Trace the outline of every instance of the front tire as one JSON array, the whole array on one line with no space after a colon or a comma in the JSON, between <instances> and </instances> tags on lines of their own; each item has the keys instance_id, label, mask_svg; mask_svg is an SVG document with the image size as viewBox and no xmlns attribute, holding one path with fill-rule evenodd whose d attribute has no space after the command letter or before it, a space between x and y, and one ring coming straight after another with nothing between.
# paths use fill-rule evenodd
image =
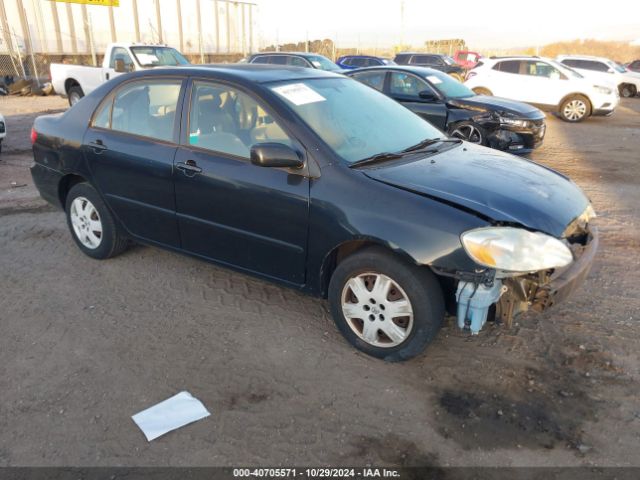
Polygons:
<instances>
[{"instance_id":1,"label":"front tire","mask_svg":"<svg viewBox=\"0 0 640 480\"><path fill-rule=\"evenodd\" d=\"M444 316L444 303L441 288L433 273L426 269L402 260L380 247L369 247L350 256L340 263L331 277L328 296L332 315L338 329L351 344L366 354L389 361L403 361L420 354L433 339L441 326Z\"/></svg>"},{"instance_id":2,"label":"front tire","mask_svg":"<svg viewBox=\"0 0 640 480\"><path fill-rule=\"evenodd\" d=\"M71 87L68 92L68 101L70 106L72 106L79 102L84 96L84 92L80 86L76 85Z\"/></svg>"},{"instance_id":3,"label":"front tire","mask_svg":"<svg viewBox=\"0 0 640 480\"><path fill-rule=\"evenodd\" d=\"M621 97L626 98L635 97L637 93L637 88L633 85L627 84L623 84L619 86L619 92Z\"/></svg>"},{"instance_id":4,"label":"front tire","mask_svg":"<svg viewBox=\"0 0 640 480\"><path fill-rule=\"evenodd\" d=\"M572 123L577 123L582 121L591 115L591 106L589 100L585 97L581 95L573 95L564 100L561 104L559 114L562 120Z\"/></svg>"},{"instance_id":5,"label":"front tire","mask_svg":"<svg viewBox=\"0 0 640 480\"><path fill-rule=\"evenodd\" d=\"M87 183L79 183L72 187L67 196L65 207L67 218L67 223L74 240L82 252L95 259L105 259L115 256L126 249L128 241L120 230L108 208L94 188Z\"/></svg>"}]
</instances>

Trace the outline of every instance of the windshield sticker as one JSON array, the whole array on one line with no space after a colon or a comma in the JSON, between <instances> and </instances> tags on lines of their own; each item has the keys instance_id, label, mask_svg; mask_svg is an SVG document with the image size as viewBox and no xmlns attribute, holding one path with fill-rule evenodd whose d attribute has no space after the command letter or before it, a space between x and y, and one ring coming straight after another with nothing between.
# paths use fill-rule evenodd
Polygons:
<instances>
[{"instance_id":1,"label":"windshield sticker","mask_svg":"<svg viewBox=\"0 0 640 480\"><path fill-rule=\"evenodd\" d=\"M287 85L273 88L272 90L297 106L324 101L327 100L305 84L301 83Z\"/></svg>"},{"instance_id":2,"label":"windshield sticker","mask_svg":"<svg viewBox=\"0 0 640 480\"><path fill-rule=\"evenodd\" d=\"M438 84L442 83L442 80L435 76L431 75L426 77L430 82L434 84Z\"/></svg>"},{"instance_id":3,"label":"windshield sticker","mask_svg":"<svg viewBox=\"0 0 640 480\"><path fill-rule=\"evenodd\" d=\"M142 65L150 65L159 61L157 56L152 54L143 53L139 53L136 55L139 61Z\"/></svg>"},{"instance_id":4,"label":"windshield sticker","mask_svg":"<svg viewBox=\"0 0 640 480\"><path fill-rule=\"evenodd\" d=\"M310 62L317 68L321 68L321 63L319 61L313 60Z\"/></svg>"}]
</instances>

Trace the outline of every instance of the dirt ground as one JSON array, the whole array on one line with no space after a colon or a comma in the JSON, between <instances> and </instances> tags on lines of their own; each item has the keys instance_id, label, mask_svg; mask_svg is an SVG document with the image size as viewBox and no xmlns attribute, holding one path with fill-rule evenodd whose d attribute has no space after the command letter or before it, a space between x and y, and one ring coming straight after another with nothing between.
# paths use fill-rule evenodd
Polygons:
<instances>
[{"instance_id":1,"label":"dirt ground","mask_svg":"<svg viewBox=\"0 0 640 480\"><path fill-rule=\"evenodd\" d=\"M624 100L616 115L569 126L550 116L546 143L531 158L571 176L593 200L602 234L600 253L587 283L567 302L542 315L523 315L511 330L489 325L477 338L458 332L451 318L425 354L407 363L389 364L358 353L343 340L334 327L325 302L205 263L150 247L135 247L113 260L98 262L83 255L71 240L62 212L49 210L37 199L29 176L28 131L35 111L64 109L64 100L54 98L0 99L10 132L0 163L0 465L314 465L619 466L640 466L640 294L640 98ZM183 390L189 390L213 413L208 418L148 443L129 416Z\"/></svg>"}]
</instances>

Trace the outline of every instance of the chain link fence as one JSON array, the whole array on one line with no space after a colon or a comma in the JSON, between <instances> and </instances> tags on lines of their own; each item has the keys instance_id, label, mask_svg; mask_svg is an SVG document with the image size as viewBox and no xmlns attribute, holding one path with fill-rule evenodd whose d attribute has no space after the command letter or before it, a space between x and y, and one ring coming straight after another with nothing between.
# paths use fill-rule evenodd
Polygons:
<instances>
[{"instance_id":1,"label":"chain link fence","mask_svg":"<svg viewBox=\"0 0 640 480\"><path fill-rule=\"evenodd\" d=\"M49 80L49 67L51 63L66 63L88 65L100 65L108 43L116 42L162 43L175 47L194 63L235 62L255 49L254 27L257 10L255 3L229 0L120 0L118 7L112 7L38 0L1 0L0 6L0 93L27 93L24 85L29 85L36 94Z\"/></svg>"}]
</instances>

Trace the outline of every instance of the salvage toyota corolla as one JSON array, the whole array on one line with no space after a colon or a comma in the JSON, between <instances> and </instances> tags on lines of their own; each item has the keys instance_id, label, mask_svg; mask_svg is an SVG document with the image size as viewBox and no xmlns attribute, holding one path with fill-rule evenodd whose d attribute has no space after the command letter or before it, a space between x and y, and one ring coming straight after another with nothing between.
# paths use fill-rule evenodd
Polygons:
<instances>
[{"instance_id":1,"label":"salvage toyota corolla","mask_svg":"<svg viewBox=\"0 0 640 480\"><path fill-rule=\"evenodd\" d=\"M337 326L349 342L366 353L389 360L403 360L419 354L435 336L447 311L458 316L458 325L474 334L493 316L508 324L515 315L530 308L543 310L570 293L587 275L597 247L597 235L591 221L595 214L587 198L570 179L530 161L447 136L392 99L350 78L319 70L253 65L222 67L190 67L134 73L109 81L62 114L37 117L32 133L35 162L31 172L43 198L64 208L73 240L84 253L99 260L121 253L132 240L195 256L327 298Z\"/></svg>"}]
</instances>

